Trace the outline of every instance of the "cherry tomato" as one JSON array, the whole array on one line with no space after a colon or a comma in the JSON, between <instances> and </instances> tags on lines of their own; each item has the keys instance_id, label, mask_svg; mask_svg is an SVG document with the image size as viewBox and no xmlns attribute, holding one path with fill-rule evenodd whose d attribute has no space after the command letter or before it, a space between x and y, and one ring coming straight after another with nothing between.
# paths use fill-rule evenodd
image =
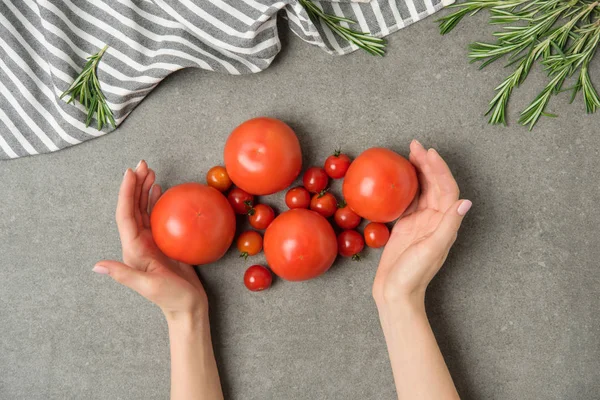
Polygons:
<instances>
[{"instance_id":1,"label":"cherry tomato","mask_svg":"<svg viewBox=\"0 0 600 400\"><path fill-rule=\"evenodd\" d=\"M237 241L237 247L240 252L240 257L246 258L249 256L253 256L257 254L262 250L263 244L263 238L259 233L255 231L250 230L242 233L239 237Z\"/></svg>"},{"instance_id":2,"label":"cherry tomato","mask_svg":"<svg viewBox=\"0 0 600 400\"><path fill-rule=\"evenodd\" d=\"M258 204L251 208L248 212L250 225L256 229L262 230L266 229L275 218L275 214L274 210L270 206L263 204Z\"/></svg>"},{"instance_id":3,"label":"cherry tomato","mask_svg":"<svg viewBox=\"0 0 600 400\"><path fill-rule=\"evenodd\" d=\"M349 208L343 200L338 206L337 210L335 211L334 218L335 221L338 226L343 229L355 229L359 225L361 221L361 217Z\"/></svg>"},{"instance_id":4,"label":"cherry tomato","mask_svg":"<svg viewBox=\"0 0 600 400\"><path fill-rule=\"evenodd\" d=\"M279 215L268 228L265 233L264 242L264 250L267 261L273 272L282 278L291 281L300 281L315 278L328 270L335 260L337 253L337 242L333 228L327 220L316 212L304 209L292 209Z\"/></svg>"},{"instance_id":5,"label":"cherry tomato","mask_svg":"<svg viewBox=\"0 0 600 400\"><path fill-rule=\"evenodd\" d=\"M206 179L208 185L222 192L226 191L232 186L232 182L225 168L226 167L218 166L213 167L207 172Z\"/></svg>"},{"instance_id":6,"label":"cherry tomato","mask_svg":"<svg viewBox=\"0 0 600 400\"><path fill-rule=\"evenodd\" d=\"M302 165L302 156L299 142L293 130L283 122L272 118L261 117L246 121L233 130L225 145L224 155L225 165L231 179L236 185L249 193L257 195L268 195L285 189L292 184L301 171Z\"/></svg>"},{"instance_id":7,"label":"cherry tomato","mask_svg":"<svg viewBox=\"0 0 600 400\"><path fill-rule=\"evenodd\" d=\"M309 208L311 197L310 193L303 187L296 187L291 189L286 193L285 200L286 204L290 209L299 208Z\"/></svg>"},{"instance_id":8,"label":"cherry tomato","mask_svg":"<svg viewBox=\"0 0 600 400\"><path fill-rule=\"evenodd\" d=\"M226 198L217 190L211 187L196 183L186 183L167 190L158 200L151 214L151 229L154 240L159 249L168 257L192 265L208 264L219 259L225 254L232 242L235 233L236 225L235 215Z\"/></svg>"},{"instance_id":9,"label":"cherry tomato","mask_svg":"<svg viewBox=\"0 0 600 400\"><path fill-rule=\"evenodd\" d=\"M403 157L393 151L382 148L372 148L365 151L354 160L347 171L343 184L343 195L349 207L363 218L376 222L390 222L400 217L413 200L418 190L418 182L415 169L411 163Z\"/></svg>"},{"instance_id":10,"label":"cherry tomato","mask_svg":"<svg viewBox=\"0 0 600 400\"><path fill-rule=\"evenodd\" d=\"M314 193L319 193L324 190L327 186L329 178L324 169L320 167L311 167L304 173L303 178L303 185L309 192Z\"/></svg>"},{"instance_id":11,"label":"cherry tomato","mask_svg":"<svg viewBox=\"0 0 600 400\"><path fill-rule=\"evenodd\" d=\"M367 245L372 248L379 248L384 246L389 239L390 233L388 228L384 223L371 222L366 225L364 232L364 238Z\"/></svg>"},{"instance_id":12,"label":"cherry tomato","mask_svg":"<svg viewBox=\"0 0 600 400\"><path fill-rule=\"evenodd\" d=\"M239 188L233 188L229 193L227 198L233 209L237 214L247 214L252 207L254 200L254 196L250 194Z\"/></svg>"},{"instance_id":13,"label":"cherry tomato","mask_svg":"<svg viewBox=\"0 0 600 400\"><path fill-rule=\"evenodd\" d=\"M327 192L322 192L317 194L313 195L310 205L310 209L317 212L326 218L331 217L336 212L337 208L337 202L335 198L331 193Z\"/></svg>"},{"instance_id":14,"label":"cherry tomato","mask_svg":"<svg viewBox=\"0 0 600 400\"><path fill-rule=\"evenodd\" d=\"M349 156L340 152L339 150L336 150L333 155L329 156L326 160L324 165L324 169L329 177L333 179L339 179L344 177L351 163L351 160Z\"/></svg>"},{"instance_id":15,"label":"cherry tomato","mask_svg":"<svg viewBox=\"0 0 600 400\"><path fill-rule=\"evenodd\" d=\"M365 243L363 237L360 233L355 230L344 230L339 234L337 239L338 243L339 254L345 257L351 257L355 260L360 260L360 253L363 249Z\"/></svg>"},{"instance_id":16,"label":"cherry tomato","mask_svg":"<svg viewBox=\"0 0 600 400\"><path fill-rule=\"evenodd\" d=\"M263 266L259 265L253 265L247 269L244 275L244 283L247 288L251 291L261 291L266 289L270 287L272 282L272 274L268 269Z\"/></svg>"}]
</instances>

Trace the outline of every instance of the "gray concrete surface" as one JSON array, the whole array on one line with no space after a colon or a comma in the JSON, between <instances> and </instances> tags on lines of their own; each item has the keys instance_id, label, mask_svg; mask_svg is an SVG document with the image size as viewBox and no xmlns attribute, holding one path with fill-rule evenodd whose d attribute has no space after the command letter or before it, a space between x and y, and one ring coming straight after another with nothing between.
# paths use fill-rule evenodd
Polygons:
<instances>
[{"instance_id":1,"label":"gray concrete surface","mask_svg":"<svg viewBox=\"0 0 600 400\"><path fill-rule=\"evenodd\" d=\"M517 113L541 89L545 77L537 68L512 101L509 128L487 126L483 113L496 85L508 73L499 64L480 72L466 61L466 43L483 37L484 15L468 20L451 35L441 39L431 18L391 36L388 56L382 59L359 53L337 59L286 34L283 52L269 71L253 76L234 77L193 70L177 73L157 88L116 133L58 153L0 163L0 399L165 399L169 394L168 334L160 311L144 299L90 270L98 259L120 257L120 245L113 216L121 173L144 157L158 173L159 182L166 186L202 179L209 166L221 163L223 143L233 126L253 116L268 115L287 120L300 136L307 165L321 163L337 145L353 155L370 146L390 146L405 154L412 137L438 149L453 169L464 196L475 203L448 262L429 290L428 307L432 324L462 396L466 399L597 399L600 395L599 367L600 251L598 236L600 209L599 116L585 116L582 104L567 106L567 94L555 100L551 107L561 118L543 120L532 133L515 124ZM372 250L362 263L340 262L322 278L301 284L277 282L272 289L259 295L248 292L241 283L244 267L263 258L241 262L232 251L218 264L200 269L210 293L215 346L228 399L393 399L395 394L385 346L370 293L379 253ZM270 203L281 206L281 198L269 199Z\"/></svg>"}]
</instances>

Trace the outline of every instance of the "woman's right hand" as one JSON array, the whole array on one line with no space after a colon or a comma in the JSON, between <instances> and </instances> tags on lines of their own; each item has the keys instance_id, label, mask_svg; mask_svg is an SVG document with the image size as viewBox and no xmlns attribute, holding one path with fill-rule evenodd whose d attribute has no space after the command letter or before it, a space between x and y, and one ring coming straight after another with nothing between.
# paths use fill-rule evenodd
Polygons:
<instances>
[{"instance_id":1,"label":"woman's right hand","mask_svg":"<svg viewBox=\"0 0 600 400\"><path fill-rule=\"evenodd\" d=\"M108 275L118 282L134 290L160 307L169 320L181 315L190 316L207 314L208 308L206 293L193 267L168 258L158 248L153 240L150 225L150 211L161 195L161 187L155 184L155 174L142 159L134 171L127 169L120 188L116 213L116 218L123 251L123 262L108 260L98 262L92 271Z\"/></svg>"},{"instance_id":2,"label":"woman's right hand","mask_svg":"<svg viewBox=\"0 0 600 400\"><path fill-rule=\"evenodd\" d=\"M402 303L415 300L419 304L424 301L426 287L442 266L455 239L463 218L472 205L469 200L458 200L459 189L447 165L434 148L427 150L415 139L410 146L410 160L417 170L421 191L418 197L395 225L382 255L376 275L372 293L378 306Z\"/></svg>"}]
</instances>

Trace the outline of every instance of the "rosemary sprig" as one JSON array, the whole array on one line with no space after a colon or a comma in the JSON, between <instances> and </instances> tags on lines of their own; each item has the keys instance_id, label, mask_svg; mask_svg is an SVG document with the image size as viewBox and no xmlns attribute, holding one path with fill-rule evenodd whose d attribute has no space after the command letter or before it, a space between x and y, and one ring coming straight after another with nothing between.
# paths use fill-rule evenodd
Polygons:
<instances>
[{"instance_id":1,"label":"rosemary sprig","mask_svg":"<svg viewBox=\"0 0 600 400\"><path fill-rule=\"evenodd\" d=\"M469 46L469 57L472 62L480 62L482 68L506 56L508 62L507 67L514 67L513 72L499 85L495 88L497 92L486 114L490 114L489 123L494 124L506 124L506 108L513 90L523 83L534 64L539 61L545 68L550 80L542 91L521 114L519 122L532 129L541 116L556 116L545 111L552 96L564 91L562 88L566 80L577 74L577 78L572 90L572 102L578 92L582 91L587 113L594 113L600 106L600 98L590 79L589 66L600 43L600 1L580 0L468 0L463 3L451 6L460 10L438 19L441 34L449 33L464 16L473 14L483 9L490 9L490 23L504 26L492 35L497 39L494 43L476 42Z\"/></svg>"},{"instance_id":2,"label":"rosemary sprig","mask_svg":"<svg viewBox=\"0 0 600 400\"><path fill-rule=\"evenodd\" d=\"M314 21L320 19L336 34L345 40L355 45L373 55L382 56L385 54L386 41L384 39L371 36L370 33L365 33L344 27L339 22L344 22L352 24L356 24L356 21L346 18L324 13L319 7L310 0L299 0L299 2L305 9L310 18Z\"/></svg>"},{"instance_id":3,"label":"rosemary sprig","mask_svg":"<svg viewBox=\"0 0 600 400\"><path fill-rule=\"evenodd\" d=\"M77 100L87 109L86 128L90 125L94 114L96 114L97 124L97 129L100 130L109 123L115 128L116 125L113 114L106 102L106 98L102 92L100 86L97 76L97 66L108 47L107 45L97 53L89 57L82 71L71 85L60 97L61 99L68 95L69 97L67 104Z\"/></svg>"}]
</instances>

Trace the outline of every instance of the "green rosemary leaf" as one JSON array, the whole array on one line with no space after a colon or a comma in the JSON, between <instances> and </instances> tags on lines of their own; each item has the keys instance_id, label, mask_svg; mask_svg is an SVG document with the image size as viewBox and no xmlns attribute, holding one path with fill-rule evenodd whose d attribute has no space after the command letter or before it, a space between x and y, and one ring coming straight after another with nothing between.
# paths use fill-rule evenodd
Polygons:
<instances>
[{"instance_id":1,"label":"green rosemary leaf","mask_svg":"<svg viewBox=\"0 0 600 400\"><path fill-rule=\"evenodd\" d=\"M60 100L68 95L67 105L76 100L83 105L87 111L86 122L86 126L89 126L96 113L97 125L99 131L103 126L109 123L114 127L117 127L112 112L106 103L106 99L100 87L99 81L97 77L97 66L108 47L106 46L97 53L88 58L81 72L66 91L60 95Z\"/></svg>"},{"instance_id":2,"label":"green rosemary leaf","mask_svg":"<svg viewBox=\"0 0 600 400\"><path fill-rule=\"evenodd\" d=\"M359 32L345 27L339 23L344 22L350 24L354 24L357 22L347 18L325 13L323 10L310 0L299 0L299 2L304 8L309 16L313 21L321 19L331 31L345 40L351 43L373 55L379 56L383 56L385 53L386 40L374 37L368 33Z\"/></svg>"}]
</instances>

